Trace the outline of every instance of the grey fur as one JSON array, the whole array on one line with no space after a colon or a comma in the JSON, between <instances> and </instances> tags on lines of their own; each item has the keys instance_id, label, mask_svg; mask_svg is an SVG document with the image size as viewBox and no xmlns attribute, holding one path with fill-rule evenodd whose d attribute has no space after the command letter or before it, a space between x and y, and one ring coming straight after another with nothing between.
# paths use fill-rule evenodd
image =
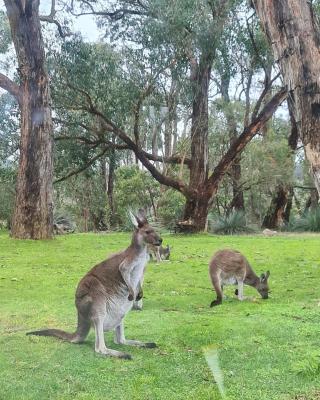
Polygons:
<instances>
[{"instance_id":1,"label":"grey fur","mask_svg":"<svg viewBox=\"0 0 320 400\"><path fill-rule=\"evenodd\" d=\"M95 351L103 355L127 359L132 358L129 354L107 348L105 344L104 331L115 330L115 343L149 348L155 347L155 343L145 343L138 341L127 340L124 335L123 320L128 311L132 308L133 300L139 300L143 297L142 288L143 276L148 259L147 244L159 246L162 241L160 237L148 223L142 210L138 212L136 218L136 228L133 234L130 246L125 250L113 255L106 260L95 266L82 278L78 285L75 296L75 302L78 314L78 325L75 333L69 333L56 329L48 329L26 333L29 335L52 336L74 343L83 343L92 325L95 330Z\"/></svg>"},{"instance_id":2,"label":"grey fur","mask_svg":"<svg viewBox=\"0 0 320 400\"><path fill-rule=\"evenodd\" d=\"M238 285L238 288L236 292L239 300L243 300L243 288L245 283L257 289L263 299L267 299L269 291L268 283L269 271L259 277L255 273L247 260L240 252L232 250L226 249L225 250L221 250L215 253L209 265L209 273L212 283L217 295L217 299L213 301L210 306L215 306L222 303L223 295L223 285L232 283Z\"/></svg>"}]
</instances>

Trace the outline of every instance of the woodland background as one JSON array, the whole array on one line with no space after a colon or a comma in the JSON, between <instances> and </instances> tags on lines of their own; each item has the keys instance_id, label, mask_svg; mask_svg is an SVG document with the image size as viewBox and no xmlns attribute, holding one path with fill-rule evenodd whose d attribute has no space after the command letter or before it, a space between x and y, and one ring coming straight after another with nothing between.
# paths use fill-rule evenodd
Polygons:
<instances>
[{"instance_id":1,"label":"woodland background","mask_svg":"<svg viewBox=\"0 0 320 400\"><path fill-rule=\"evenodd\" d=\"M146 208L156 221L167 229L191 232L206 230L225 233L232 233L266 228L288 230L320 230L319 195L305 155L305 142L298 132L291 106L287 104L284 82L252 3L244 0L216 1L192 0L123 0L119 1L60 1L49 3L30 2L6 1L0 13L0 85L4 90L0 92L0 220L2 227L11 228L14 237L51 238L53 223L66 230L90 231L123 230L128 228L127 209ZM91 15L97 25L98 40L92 41L81 30L81 17ZM318 2L314 1L310 7L315 25L319 14Z\"/></svg>"}]
</instances>

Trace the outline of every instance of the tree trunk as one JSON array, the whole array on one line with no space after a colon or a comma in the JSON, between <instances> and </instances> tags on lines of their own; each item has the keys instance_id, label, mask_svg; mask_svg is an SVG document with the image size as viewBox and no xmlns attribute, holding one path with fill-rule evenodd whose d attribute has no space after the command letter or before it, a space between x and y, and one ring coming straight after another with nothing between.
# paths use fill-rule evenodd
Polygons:
<instances>
[{"instance_id":1,"label":"tree trunk","mask_svg":"<svg viewBox=\"0 0 320 400\"><path fill-rule=\"evenodd\" d=\"M205 54L200 57L199 65L195 59L191 64L191 80L193 91L192 120L191 129L191 160L189 186L197 195L192 197L187 197L182 224L188 222L183 230L197 232L205 230L210 198L203 189L208 176L208 101L211 67L213 60L213 53ZM200 193L204 194L201 197Z\"/></svg>"},{"instance_id":2,"label":"tree trunk","mask_svg":"<svg viewBox=\"0 0 320 400\"><path fill-rule=\"evenodd\" d=\"M213 55L209 57L202 56L199 65L193 66L194 70L192 74L193 86L193 105L192 114L191 137L191 156L190 179L189 185L193 188L196 188L203 185L208 176L208 94Z\"/></svg>"},{"instance_id":3,"label":"tree trunk","mask_svg":"<svg viewBox=\"0 0 320 400\"><path fill-rule=\"evenodd\" d=\"M8 18L10 23L12 37L18 59L21 93L21 124L20 157L17 181L15 207L12 224L11 233L13 237L29 239L44 239L52 237L53 229L53 223L52 178L53 174L51 105L49 89L48 75L45 66L45 56L39 16L39 0L31 0L21 1L5 0Z\"/></svg>"},{"instance_id":4,"label":"tree trunk","mask_svg":"<svg viewBox=\"0 0 320 400\"><path fill-rule=\"evenodd\" d=\"M292 103L292 108L300 137L305 147L305 154L311 165L311 171L317 190L320 195L320 87L319 83L320 69L320 32L312 6L311 1L305 0L272 0L268 1L252 0L264 30L272 47L275 58L279 63L283 77L288 89Z\"/></svg>"},{"instance_id":5,"label":"tree trunk","mask_svg":"<svg viewBox=\"0 0 320 400\"><path fill-rule=\"evenodd\" d=\"M111 226L114 224L115 220L114 197L113 199L114 183L114 177L116 164L115 151L116 150L112 149L109 158L108 184L107 187L107 194L109 209L110 210L109 221Z\"/></svg>"},{"instance_id":6,"label":"tree trunk","mask_svg":"<svg viewBox=\"0 0 320 400\"><path fill-rule=\"evenodd\" d=\"M264 218L262 225L263 228L274 229L280 228L285 219L285 208L287 203L287 199L288 191L281 183L277 188L270 205L268 210Z\"/></svg>"},{"instance_id":7,"label":"tree trunk","mask_svg":"<svg viewBox=\"0 0 320 400\"><path fill-rule=\"evenodd\" d=\"M284 221L287 225L288 224L290 220L290 216L292 208L293 203L294 191L292 186L290 186L288 190L287 201L284 212Z\"/></svg>"},{"instance_id":8,"label":"tree trunk","mask_svg":"<svg viewBox=\"0 0 320 400\"><path fill-rule=\"evenodd\" d=\"M206 229L207 223L208 209L209 211L210 198L204 195L193 198L187 198L184 213L184 220L179 223L178 224L180 232L191 233L205 231Z\"/></svg>"},{"instance_id":9,"label":"tree trunk","mask_svg":"<svg viewBox=\"0 0 320 400\"><path fill-rule=\"evenodd\" d=\"M318 193L316 189L312 189L314 190L311 190L310 195L307 200L305 206L303 214L304 212L304 214L311 210L311 211L316 209L318 207L319 197Z\"/></svg>"},{"instance_id":10,"label":"tree trunk","mask_svg":"<svg viewBox=\"0 0 320 400\"><path fill-rule=\"evenodd\" d=\"M224 71L221 75L221 94L224 101L224 114L227 122L229 134L230 142L230 146L234 143L238 136L237 129L237 122L234 115L231 105L230 96L229 97L230 76L229 71ZM228 212L230 212L233 210L240 211L244 211L244 197L241 185L240 186L241 176L241 156L240 154L235 157L230 169L230 173L232 182L232 186L233 198L230 205ZM251 84L251 78L248 83ZM244 126L247 126L246 120Z\"/></svg>"},{"instance_id":11,"label":"tree trunk","mask_svg":"<svg viewBox=\"0 0 320 400\"><path fill-rule=\"evenodd\" d=\"M237 211L243 211L245 210L244 201L244 196L242 188L240 185L241 175L241 163L240 165L241 158L237 156L233 163L231 169L232 180L233 198L232 203L233 207L232 208Z\"/></svg>"}]
</instances>

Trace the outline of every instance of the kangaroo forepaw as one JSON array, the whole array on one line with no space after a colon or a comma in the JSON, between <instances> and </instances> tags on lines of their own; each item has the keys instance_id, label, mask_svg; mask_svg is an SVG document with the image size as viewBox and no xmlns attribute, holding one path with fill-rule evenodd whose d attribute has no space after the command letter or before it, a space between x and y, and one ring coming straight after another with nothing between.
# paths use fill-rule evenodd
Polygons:
<instances>
[{"instance_id":1,"label":"kangaroo forepaw","mask_svg":"<svg viewBox=\"0 0 320 400\"><path fill-rule=\"evenodd\" d=\"M211 302L210 307L212 307L222 304L222 301L217 299L218 300L215 300Z\"/></svg>"},{"instance_id":2,"label":"kangaroo forepaw","mask_svg":"<svg viewBox=\"0 0 320 400\"><path fill-rule=\"evenodd\" d=\"M129 301L133 301L134 299L134 295L133 294L129 294L128 299Z\"/></svg>"}]
</instances>

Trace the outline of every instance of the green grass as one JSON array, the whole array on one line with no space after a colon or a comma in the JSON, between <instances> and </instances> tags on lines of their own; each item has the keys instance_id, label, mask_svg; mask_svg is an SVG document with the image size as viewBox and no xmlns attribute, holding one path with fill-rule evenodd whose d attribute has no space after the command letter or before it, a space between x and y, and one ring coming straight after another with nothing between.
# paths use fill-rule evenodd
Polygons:
<instances>
[{"instance_id":1,"label":"green grass","mask_svg":"<svg viewBox=\"0 0 320 400\"><path fill-rule=\"evenodd\" d=\"M0 400L37 400L52 399L63 400L80 399L169 400L173 399L212 400L222 398L204 356L203 349L208 346L217 350L227 399L259 400L320 399L320 256L319 235L292 235L267 238L260 236L165 236L165 243L172 245L171 261L160 264L150 263L146 273L144 311L129 313L125 321L127 337L157 342L158 349L125 348L134 358L132 362L101 357L94 353L94 335L92 331L84 345L76 345L49 338L24 335L27 331L47 327L56 327L72 331L75 325L74 291L78 281L90 267L111 253L128 246L129 234L81 234L59 237L52 241L35 242L11 240L6 233L0 233ZM240 302L233 297L233 287L227 288L228 299L219 307L209 309L213 296L208 276L208 262L213 252L224 247L239 249L247 256L257 273L270 269L270 286L273 291L269 300L261 300L255 290L245 287L246 301ZM107 333L107 345L118 350L122 347L113 344L112 335Z\"/></svg>"}]
</instances>

